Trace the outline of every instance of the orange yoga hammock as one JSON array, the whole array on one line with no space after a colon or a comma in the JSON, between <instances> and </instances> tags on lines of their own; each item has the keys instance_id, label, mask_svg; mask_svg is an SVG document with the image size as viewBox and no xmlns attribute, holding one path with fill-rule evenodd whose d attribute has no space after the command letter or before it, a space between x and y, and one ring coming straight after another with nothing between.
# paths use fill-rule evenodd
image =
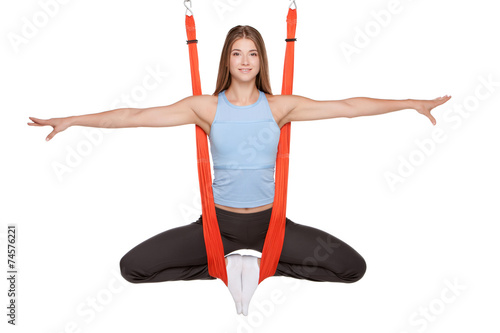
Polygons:
<instances>
[{"instance_id":1,"label":"orange yoga hammock","mask_svg":"<svg viewBox=\"0 0 500 333\"><path fill-rule=\"evenodd\" d=\"M260 269L259 284L266 278L274 275L279 261L283 245L286 222L286 207L290 140L290 123L286 123L281 129L276 161L275 194L270 223L263 248ZM196 137L198 172L202 205L203 230L207 256L209 275L220 279L228 286L226 266L224 259L224 250L216 215L212 186L211 171L207 135L202 128L196 125ZM293 10L290 6L287 17L287 38L282 87L282 95L292 94L294 61L294 46L297 16L296 5ZM186 11L186 23L187 42L189 49L190 64L193 95L202 95L201 91L195 23L193 15L189 16Z\"/></svg>"}]
</instances>

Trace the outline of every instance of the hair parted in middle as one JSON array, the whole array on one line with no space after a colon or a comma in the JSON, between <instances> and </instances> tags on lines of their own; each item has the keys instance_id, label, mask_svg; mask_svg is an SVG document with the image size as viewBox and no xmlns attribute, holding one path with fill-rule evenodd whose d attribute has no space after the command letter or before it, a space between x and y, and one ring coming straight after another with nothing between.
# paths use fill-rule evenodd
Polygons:
<instances>
[{"instance_id":1,"label":"hair parted in middle","mask_svg":"<svg viewBox=\"0 0 500 333\"><path fill-rule=\"evenodd\" d=\"M264 41L260 33L254 28L248 25L239 25L232 28L227 34L221 54L217 80L215 92L213 94L214 96L218 95L221 91L228 89L231 83L231 75L229 69L230 56L232 47L235 41L242 38L246 38L252 40L256 46L258 54L260 58L260 68L255 81L257 88L265 93L272 95L272 92L270 83L268 62L266 49Z\"/></svg>"}]
</instances>

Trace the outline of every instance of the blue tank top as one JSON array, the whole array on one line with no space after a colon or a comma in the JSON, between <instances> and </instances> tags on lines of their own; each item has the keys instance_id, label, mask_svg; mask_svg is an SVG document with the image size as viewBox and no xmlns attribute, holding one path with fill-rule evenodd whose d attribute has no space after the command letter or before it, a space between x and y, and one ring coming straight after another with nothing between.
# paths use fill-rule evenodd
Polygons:
<instances>
[{"instance_id":1,"label":"blue tank top","mask_svg":"<svg viewBox=\"0 0 500 333\"><path fill-rule=\"evenodd\" d=\"M280 129L273 116L264 92L260 91L258 100L253 104L246 106L237 106L230 103L225 96L225 91L218 93L218 101L216 113L209 135L214 172L213 189L215 203L231 207L244 208L256 207L274 202L275 183L274 178L275 166L280 134Z\"/></svg>"}]
</instances>

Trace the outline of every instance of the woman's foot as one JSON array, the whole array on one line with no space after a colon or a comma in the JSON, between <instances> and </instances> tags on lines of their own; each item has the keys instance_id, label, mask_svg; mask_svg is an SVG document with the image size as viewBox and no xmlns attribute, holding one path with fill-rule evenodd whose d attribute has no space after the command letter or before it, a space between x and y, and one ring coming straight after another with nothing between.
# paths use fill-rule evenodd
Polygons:
<instances>
[{"instance_id":1,"label":"woman's foot","mask_svg":"<svg viewBox=\"0 0 500 333\"><path fill-rule=\"evenodd\" d=\"M243 315L247 316L250 301L259 283L260 265L260 259L254 256L244 255L242 258L242 296L241 300L242 304L242 311Z\"/></svg>"},{"instance_id":2,"label":"woman's foot","mask_svg":"<svg viewBox=\"0 0 500 333\"><path fill-rule=\"evenodd\" d=\"M226 257L226 268L228 280L228 287L231 294L235 303L237 312L239 315L242 311L242 256L239 254L233 254Z\"/></svg>"}]
</instances>

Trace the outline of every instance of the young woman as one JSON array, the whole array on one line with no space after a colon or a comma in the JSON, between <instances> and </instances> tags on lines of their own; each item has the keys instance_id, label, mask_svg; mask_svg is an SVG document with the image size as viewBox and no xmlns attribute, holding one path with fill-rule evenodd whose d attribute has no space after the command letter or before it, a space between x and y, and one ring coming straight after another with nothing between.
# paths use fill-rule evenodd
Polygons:
<instances>
[{"instance_id":1,"label":"young woman","mask_svg":"<svg viewBox=\"0 0 500 333\"><path fill-rule=\"evenodd\" d=\"M209 135L214 171L213 190L216 213L225 252L228 277L228 286L239 313L247 315L249 303L258 284L260 259L254 256L242 256L234 252L240 249L250 249L261 252L272 212L274 196L274 171L281 126L289 122L327 119L338 117L353 117L382 114L403 109L413 109L426 116L435 124L435 120L429 111L449 100L449 96L428 100L386 100L361 97L342 100L318 101L295 95L272 95L265 44L259 32L250 26L236 26L228 32L222 51L216 87L213 95L190 96L171 105L141 109L124 108L93 114L43 120L31 117L32 126L53 126L53 131L48 135L47 141L70 126L81 126L115 128L136 127L164 127L197 124ZM127 281L138 283L201 279L216 279L209 275L202 227L203 219L201 214L198 220L190 224L165 231L135 246L119 261L122 274ZM351 283L359 280L365 274L366 264L362 256L343 241L321 230L296 223L287 218L283 248L275 275L309 280Z\"/></svg>"}]
</instances>

